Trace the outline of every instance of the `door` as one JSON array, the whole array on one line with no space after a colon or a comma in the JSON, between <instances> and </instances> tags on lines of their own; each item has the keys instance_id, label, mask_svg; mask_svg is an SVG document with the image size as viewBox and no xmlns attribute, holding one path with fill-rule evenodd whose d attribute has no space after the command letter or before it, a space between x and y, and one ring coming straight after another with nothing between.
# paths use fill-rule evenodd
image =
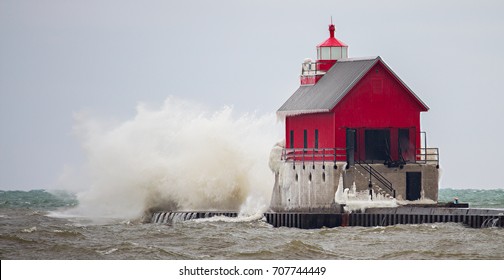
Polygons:
<instances>
[{"instance_id":1,"label":"door","mask_svg":"<svg viewBox=\"0 0 504 280\"><path fill-rule=\"evenodd\" d=\"M347 162L348 166L353 166L355 162L356 140L356 130L354 129L347 129L346 132L346 154Z\"/></svg>"},{"instance_id":2,"label":"door","mask_svg":"<svg viewBox=\"0 0 504 280\"><path fill-rule=\"evenodd\" d=\"M366 161L370 161L372 162L377 161L382 162L391 160L390 155L390 131L387 129L367 129L365 132L365 151Z\"/></svg>"},{"instance_id":3,"label":"door","mask_svg":"<svg viewBox=\"0 0 504 280\"><path fill-rule=\"evenodd\" d=\"M409 162L414 161L414 155L412 146L410 142L410 129L406 128L402 129L402 128L398 130L398 146L399 150L398 152L399 156L399 160L403 162Z\"/></svg>"},{"instance_id":4,"label":"door","mask_svg":"<svg viewBox=\"0 0 504 280\"><path fill-rule=\"evenodd\" d=\"M406 199L411 201L413 200L417 200L421 198L421 172L406 172Z\"/></svg>"}]
</instances>

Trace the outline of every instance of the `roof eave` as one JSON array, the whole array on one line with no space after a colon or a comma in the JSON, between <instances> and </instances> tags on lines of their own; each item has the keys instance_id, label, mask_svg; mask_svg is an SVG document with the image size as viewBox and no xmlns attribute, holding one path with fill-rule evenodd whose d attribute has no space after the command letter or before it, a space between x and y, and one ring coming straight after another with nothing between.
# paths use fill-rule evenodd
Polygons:
<instances>
[{"instance_id":1,"label":"roof eave","mask_svg":"<svg viewBox=\"0 0 504 280\"><path fill-rule=\"evenodd\" d=\"M316 46L317 48L322 47L348 47L348 45L341 41L335 38L328 38L328 39L321 43Z\"/></svg>"},{"instance_id":2,"label":"roof eave","mask_svg":"<svg viewBox=\"0 0 504 280\"><path fill-rule=\"evenodd\" d=\"M414 91L394 72L381 58L382 57L378 57L381 62L392 75L404 86L406 90L410 92L422 108L422 111L428 111L430 108L420 99L418 95L416 95Z\"/></svg>"},{"instance_id":3,"label":"roof eave","mask_svg":"<svg viewBox=\"0 0 504 280\"><path fill-rule=\"evenodd\" d=\"M294 110L282 111L278 110L276 113L278 119L285 119L286 117L290 117L300 115L318 113L326 113L331 111L328 109L307 109L305 110Z\"/></svg>"}]
</instances>

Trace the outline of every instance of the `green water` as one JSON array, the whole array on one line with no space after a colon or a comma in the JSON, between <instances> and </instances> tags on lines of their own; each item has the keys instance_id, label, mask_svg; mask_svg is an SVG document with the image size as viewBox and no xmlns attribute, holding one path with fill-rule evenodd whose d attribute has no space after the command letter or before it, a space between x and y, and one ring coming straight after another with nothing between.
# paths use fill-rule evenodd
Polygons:
<instances>
[{"instance_id":1,"label":"green water","mask_svg":"<svg viewBox=\"0 0 504 280\"><path fill-rule=\"evenodd\" d=\"M51 191L41 190L19 191L0 191L0 208L17 208L40 209L52 210L63 207L73 207L78 205L78 201L76 195L65 191Z\"/></svg>"},{"instance_id":2,"label":"green water","mask_svg":"<svg viewBox=\"0 0 504 280\"><path fill-rule=\"evenodd\" d=\"M51 210L63 207L67 208L77 206L78 202L76 195L65 191L50 191L42 190L20 191L4 191L0 190L0 208L18 208L41 209ZM460 202L469 203L471 208L504 208L504 189L465 189L441 188L439 191L439 202L451 202L456 196Z\"/></svg>"},{"instance_id":3,"label":"green water","mask_svg":"<svg viewBox=\"0 0 504 280\"><path fill-rule=\"evenodd\" d=\"M347 260L376 259L396 259L405 260L428 259L479 259L504 260L504 230L500 228L486 228L476 229L453 223L441 223L412 225L402 224L384 227L343 227L306 230L294 228L274 228L263 219L256 220L231 218L217 220L205 219L179 222L172 225L145 223L135 220L112 219L96 221L87 217L67 215L66 210L79 204L76 196L67 192L34 190L30 191L0 191L0 259L163 259L192 259L201 260L244 259L343 259ZM478 190L440 189L439 194L440 201L451 201L456 196L462 202L468 202L471 207L504 208L504 189Z\"/></svg>"},{"instance_id":4,"label":"green water","mask_svg":"<svg viewBox=\"0 0 504 280\"><path fill-rule=\"evenodd\" d=\"M480 189L462 189L444 188L440 188L439 193L438 202L449 202L453 201L456 196L460 202L469 203L470 208L504 208L504 189L490 189L486 190Z\"/></svg>"}]
</instances>

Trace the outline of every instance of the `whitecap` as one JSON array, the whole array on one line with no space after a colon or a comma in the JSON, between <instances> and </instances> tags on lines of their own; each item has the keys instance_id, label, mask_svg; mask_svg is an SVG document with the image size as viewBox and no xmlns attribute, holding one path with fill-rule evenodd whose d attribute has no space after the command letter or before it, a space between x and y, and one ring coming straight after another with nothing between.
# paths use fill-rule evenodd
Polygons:
<instances>
[{"instance_id":1,"label":"whitecap","mask_svg":"<svg viewBox=\"0 0 504 280\"><path fill-rule=\"evenodd\" d=\"M35 226L30 228L24 229L23 228L22 232L29 233L33 232L37 230L37 227Z\"/></svg>"}]
</instances>

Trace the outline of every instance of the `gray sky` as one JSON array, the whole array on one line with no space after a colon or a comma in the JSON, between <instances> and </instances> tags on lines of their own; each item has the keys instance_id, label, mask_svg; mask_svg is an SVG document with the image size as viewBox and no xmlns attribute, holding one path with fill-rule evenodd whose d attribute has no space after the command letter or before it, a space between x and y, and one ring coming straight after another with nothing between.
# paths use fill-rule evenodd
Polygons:
<instances>
[{"instance_id":1,"label":"gray sky","mask_svg":"<svg viewBox=\"0 0 504 280\"><path fill-rule=\"evenodd\" d=\"M261 114L276 111L297 87L301 61L307 57L316 57L315 46L328 37L327 26L331 15L337 28L336 37L349 45L349 57L380 55L385 61L432 110L422 115L422 129L428 131L428 146L439 147L441 152L442 187L465 188L502 188L499 163L504 156L502 147L504 111L504 97L501 83L504 61L504 1L395 1L167 1L89 0L85 1L53 0L0 0L0 189L50 188L56 184L65 167L80 164L84 157L79 141L72 132L75 113L86 111L97 117L124 120L134 116L136 106L140 101L157 107L170 95L195 101L211 108L232 105L237 112L257 112Z\"/></svg>"}]
</instances>

